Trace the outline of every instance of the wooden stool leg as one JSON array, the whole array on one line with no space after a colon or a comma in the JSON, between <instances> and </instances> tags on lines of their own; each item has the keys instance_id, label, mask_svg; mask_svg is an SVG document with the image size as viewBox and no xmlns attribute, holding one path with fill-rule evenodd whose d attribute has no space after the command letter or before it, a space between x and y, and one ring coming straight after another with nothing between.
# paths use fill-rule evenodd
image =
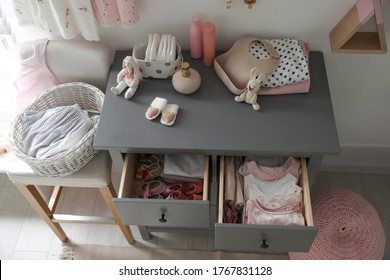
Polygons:
<instances>
[{"instance_id":1,"label":"wooden stool leg","mask_svg":"<svg viewBox=\"0 0 390 280\"><path fill-rule=\"evenodd\" d=\"M133 244L135 241L133 235L129 226L128 225L124 225L121 220L114 204L112 200L113 198L117 197L116 192L111 182L110 184L104 187L100 188L100 191L108 207L112 213L114 218L114 219L120 228L129 244Z\"/></svg>"},{"instance_id":2,"label":"wooden stool leg","mask_svg":"<svg viewBox=\"0 0 390 280\"><path fill-rule=\"evenodd\" d=\"M40 194L38 190L35 186L31 185L22 185L16 184L17 188L27 200L33 208L39 215L48 225L58 237L61 241L66 242L68 238L62 228L59 224L52 221L52 214L53 214Z\"/></svg>"}]
</instances>

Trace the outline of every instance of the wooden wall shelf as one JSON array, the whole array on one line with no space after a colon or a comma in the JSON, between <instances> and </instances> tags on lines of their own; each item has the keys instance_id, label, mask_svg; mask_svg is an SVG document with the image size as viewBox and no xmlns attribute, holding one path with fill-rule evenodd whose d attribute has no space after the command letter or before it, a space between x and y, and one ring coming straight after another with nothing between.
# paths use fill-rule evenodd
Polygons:
<instances>
[{"instance_id":1,"label":"wooden wall shelf","mask_svg":"<svg viewBox=\"0 0 390 280\"><path fill-rule=\"evenodd\" d=\"M381 8L384 4L386 0L359 0L355 6L349 11L333 29L329 35L331 44L332 52L339 53L352 53L375 54L383 54L387 53L387 47ZM364 32L359 30L375 15L376 28L376 32Z\"/></svg>"}]
</instances>

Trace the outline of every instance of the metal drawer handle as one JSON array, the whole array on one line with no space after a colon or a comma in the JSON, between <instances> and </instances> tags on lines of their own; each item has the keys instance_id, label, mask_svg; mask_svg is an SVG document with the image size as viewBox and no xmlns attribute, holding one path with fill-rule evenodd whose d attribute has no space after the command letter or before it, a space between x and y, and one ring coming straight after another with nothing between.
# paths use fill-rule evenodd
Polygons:
<instances>
[{"instance_id":1,"label":"metal drawer handle","mask_svg":"<svg viewBox=\"0 0 390 280\"><path fill-rule=\"evenodd\" d=\"M262 244L259 246L263 249L265 249L269 248L269 245L267 244L265 239L263 239Z\"/></svg>"},{"instance_id":2,"label":"metal drawer handle","mask_svg":"<svg viewBox=\"0 0 390 280\"><path fill-rule=\"evenodd\" d=\"M168 222L167 221L165 218L165 214L163 212L162 215L160 219L159 218L159 222L164 223Z\"/></svg>"}]
</instances>

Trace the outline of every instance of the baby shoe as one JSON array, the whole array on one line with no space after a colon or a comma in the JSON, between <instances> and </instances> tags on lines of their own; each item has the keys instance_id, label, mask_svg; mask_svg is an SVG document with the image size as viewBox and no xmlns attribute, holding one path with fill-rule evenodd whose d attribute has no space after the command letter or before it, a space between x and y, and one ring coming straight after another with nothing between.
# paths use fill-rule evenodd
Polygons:
<instances>
[{"instance_id":1,"label":"baby shoe","mask_svg":"<svg viewBox=\"0 0 390 280\"><path fill-rule=\"evenodd\" d=\"M145 114L145 117L150 120L152 120L158 117L161 112L167 105L167 99L158 97L156 97L152 102Z\"/></svg>"},{"instance_id":2,"label":"baby shoe","mask_svg":"<svg viewBox=\"0 0 390 280\"><path fill-rule=\"evenodd\" d=\"M179 108L179 105L175 104L167 104L165 108L162 111L161 123L167 126L169 126L173 125L176 119Z\"/></svg>"},{"instance_id":3,"label":"baby shoe","mask_svg":"<svg viewBox=\"0 0 390 280\"><path fill-rule=\"evenodd\" d=\"M152 163L150 164L143 164L138 168L137 169L136 174L136 178L138 179L149 180L157 177L161 175L162 169L162 165L159 163Z\"/></svg>"},{"instance_id":4,"label":"baby shoe","mask_svg":"<svg viewBox=\"0 0 390 280\"><path fill-rule=\"evenodd\" d=\"M203 192L203 182L189 182L191 183L187 183L186 186L185 194L189 196L190 195L195 194L199 194Z\"/></svg>"},{"instance_id":5,"label":"baby shoe","mask_svg":"<svg viewBox=\"0 0 390 280\"><path fill-rule=\"evenodd\" d=\"M167 196L171 195L173 192L178 191L184 194L186 189L185 185L181 183L166 183L166 189L164 194Z\"/></svg>"},{"instance_id":6,"label":"baby shoe","mask_svg":"<svg viewBox=\"0 0 390 280\"><path fill-rule=\"evenodd\" d=\"M164 182L157 180L150 180L148 181L140 181L138 182L135 190L135 194L139 197L146 198L150 198L151 196L156 197L156 195L160 195L162 199L162 194L165 192L166 186Z\"/></svg>"},{"instance_id":7,"label":"baby shoe","mask_svg":"<svg viewBox=\"0 0 390 280\"><path fill-rule=\"evenodd\" d=\"M163 162L164 158L164 155L162 154L141 154L138 159L137 161L142 164L143 163L159 163Z\"/></svg>"},{"instance_id":8,"label":"baby shoe","mask_svg":"<svg viewBox=\"0 0 390 280\"><path fill-rule=\"evenodd\" d=\"M202 200L203 198L203 196L199 194L190 194L192 195L188 196L188 200Z\"/></svg>"},{"instance_id":9,"label":"baby shoe","mask_svg":"<svg viewBox=\"0 0 390 280\"><path fill-rule=\"evenodd\" d=\"M188 196L187 196L183 193L182 192L177 190L177 191L172 192L166 199L183 200L187 200L188 198Z\"/></svg>"}]
</instances>

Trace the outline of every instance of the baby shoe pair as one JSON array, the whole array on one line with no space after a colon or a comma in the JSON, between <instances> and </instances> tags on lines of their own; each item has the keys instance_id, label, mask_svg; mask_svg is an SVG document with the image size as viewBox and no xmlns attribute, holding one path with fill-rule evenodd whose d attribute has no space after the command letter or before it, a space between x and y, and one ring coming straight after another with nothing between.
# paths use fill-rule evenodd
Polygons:
<instances>
[{"instance_id":1,"label":"baby shoe pair","mask_svg":"<svg viewBox=\"0 0 390 280\"><path fill-rule=\"evenodd\" d=\"M175 104L168 104L168 103L167 99L159 97L156 97L152 102L150 106L147 110L145 116L147 119L152 120L156 118L161 114L161 118L160 122L166 126L170 126L174 124L179 109L179 105Z\"/></svg>"},{"instance_id":2,"label":"baby shoe pair","mask_svg":"<svg viewBox=\"0 0 390 280\"><path fill-rule=\"evenodd\" d=\"M148 180L155 178L161 175L163 168L163 155L149 154L142 154L138 160L137 163L136 177L137 179Z\"/></svg>"}]
</instances>

